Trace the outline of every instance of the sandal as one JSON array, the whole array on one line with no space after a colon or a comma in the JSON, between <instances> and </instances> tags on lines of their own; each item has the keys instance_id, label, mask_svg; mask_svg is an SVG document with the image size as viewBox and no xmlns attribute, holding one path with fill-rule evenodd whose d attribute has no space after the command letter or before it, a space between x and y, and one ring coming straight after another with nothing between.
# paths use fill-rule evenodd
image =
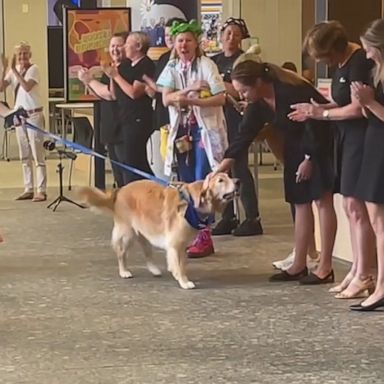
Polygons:
<instances>
[{"instance_id":1,"label":"sandal","mask_svg":"<svg viewBox=\"0 0 384 384\"><path fill-rule=\"evenodd\" d=\"M33 197L32 202L42 202L47 200L47 195L45 194L47 193L40 192L36 193Z\"/></svg>"},{"instance_id":2,"label":"sandal","mask_svg":"<svg viewBox=\"0 0 384 384\"><path fill-rule=\"evenodd\" d=\"M359 276L355 276L346 289L336 294L334 298L341 299L349 299L362 298L366 297L374 292L375 288L375 283L372 275L360 280Z\"/></svg>"},{"instance_id":3,"label":"sandal","mask_svg":"<svg viewBox=\"0 0 384 384\"><path fill-rule=\"evenodd\" d=\"M345 290L351 282L353 280L354 276L350 271L345 277L341 283L331 288L330 288L328 292L333 293L339 293Z\"/></svg>"},{"instance_id":4,"label":"sandal","mask_svg":"<svg viewBox=\"0 0 384 384\"><path fill-rule=\"evenodd\" d=\"M34 195L33 196L33 192L26 191L22 193L22 194L15 198L15 200L21 201L26 200L32 200Z\"/></svg>"}]
</instances>

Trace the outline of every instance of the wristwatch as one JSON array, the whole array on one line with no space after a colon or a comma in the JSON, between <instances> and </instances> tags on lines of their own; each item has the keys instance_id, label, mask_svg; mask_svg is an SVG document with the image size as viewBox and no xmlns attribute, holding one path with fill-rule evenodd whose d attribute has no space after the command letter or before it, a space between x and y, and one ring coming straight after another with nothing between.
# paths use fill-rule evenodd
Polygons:
<instances>
[{"instance_id":1,"label":"wristwatch","mask_svg":"<svg viewBox=\"0 0 384 384\"><path fill-rule=\"evenodd\" d=\"M329 120L329 110L327 109L325 109L322 114L322 116L325 120Z\"/></svg>"}]
</instances>

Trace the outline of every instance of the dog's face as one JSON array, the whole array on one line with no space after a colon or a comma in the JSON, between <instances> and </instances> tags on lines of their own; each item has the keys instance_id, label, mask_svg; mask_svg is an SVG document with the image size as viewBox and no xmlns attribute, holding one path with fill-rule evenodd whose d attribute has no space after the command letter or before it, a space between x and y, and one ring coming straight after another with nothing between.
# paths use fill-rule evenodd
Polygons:
<instances>
[{"instance_id":1,"label":"dog's face","mask_svg":"<svg viewBox=\"0 0 384 384\"><path fill-rule=\"evenodd\" d=\"M203 185L194 183L189 185L189 190L193 198L195 207L197 209L203 213L212 213L215 211L222 211L229 202L233 200L238 193L239 189L239 180L230 178L226 173L218 173L211 177L208 177L204 180Z\"/></svg>"},{"instance_id":2,"label":"dog's face","mask_svg":"<svg viewBox=\"0 0 384 384\"><path fill-rule=\"evenodd\" d=\"M232 201L238 193L240 184L238 179L233 179L229 177L226 173L219 173L208 179L206 178L203 185L203 192L205 192L205 198L208 199L210 198L215 208L224 208L226 204Z\"/></svg>"}]
</instances>

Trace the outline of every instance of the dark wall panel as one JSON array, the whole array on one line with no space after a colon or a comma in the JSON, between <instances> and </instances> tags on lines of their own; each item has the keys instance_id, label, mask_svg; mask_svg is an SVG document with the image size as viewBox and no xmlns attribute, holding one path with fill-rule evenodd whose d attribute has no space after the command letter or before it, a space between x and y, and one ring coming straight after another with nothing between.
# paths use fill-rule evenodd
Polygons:
<instances>
[{"instance_id":1,"label":"dark wall panel","mask_svg":"<svg viewBox=\"0 0 384 384\"><path fill-rule=\"evenodd\" d=\"M349 36L352 41L359 42L359 37L368 24L375 19L381 18L382 12L382 0L370 0L366 1L358 0L329 0L328 7L328 18L331 19L338 20L346 27Z\"/></svg>"}]
</instances>

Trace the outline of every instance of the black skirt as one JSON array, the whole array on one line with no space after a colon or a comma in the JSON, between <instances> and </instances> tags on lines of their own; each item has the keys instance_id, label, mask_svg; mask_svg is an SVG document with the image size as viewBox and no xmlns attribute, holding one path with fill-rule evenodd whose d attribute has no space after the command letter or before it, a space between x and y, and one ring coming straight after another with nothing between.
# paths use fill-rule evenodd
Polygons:
<instances>
[{"instance_id":1,"label":"black skirt","mask_svg":"<svg viewBox=\"0 0 384 384\"><path fill-rule=\"evenodd\" d=\"M311 159L312 169L312 175L309 180L296 183L296 173L300 163L304 160L305 150L297 139L293 135L285 136L284 151L284 176L285 200L292 204L307 204L320 199L326 192L332 192L334 188L335 178L335 174L333 165L332 150L332 145L314 154Z\"/></svg>"},{"instance_id":2,"label":"black skirt","mask_svg":"<svg viewBox=\"0 0 384 384\"><path fill-rule=\"evenodd\" d=\"M384 123L377 122L376 124L369 124L365 137L364 154L358 179L356 189L356 196L361 200L378 204L384 204Z\"/></svg>"},{"instance_id":3,"label":"black skirt","mask_svg":"<svg viewBox=\"0 0 384 384\"><path fill-rule=\"evenodd\" d=\"M367 121L360 119L353 121L345 121L341 124L337 124L335 139L335 161L336 177L335 192L348 197L356 197L356 189L358 176L362 165L364 149L364 144L367 127Z\"/></svg>"}]
</instances>

